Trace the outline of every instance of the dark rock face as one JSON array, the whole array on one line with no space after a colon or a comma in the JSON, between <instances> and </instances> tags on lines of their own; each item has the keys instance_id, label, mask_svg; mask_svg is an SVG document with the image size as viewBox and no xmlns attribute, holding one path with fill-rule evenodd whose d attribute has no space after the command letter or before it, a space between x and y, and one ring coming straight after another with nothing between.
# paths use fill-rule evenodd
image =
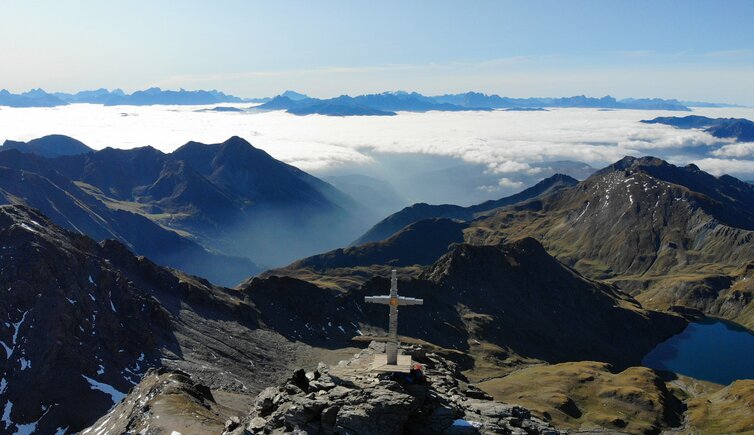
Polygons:
<instances>
[{"instance_id":1,"label":"dark rock face","mask_svg":"<svg viewBox=\"0 0 754 435\"><path fill-rule=\"evenodd\" d=\"M693 164L683 167L675 166L663 160L651 157L636 158L627 157L596 173L592 181L615 175L622 170L625 180L635 175L640 177L647 176L653 180L646 180L647 184L657 184L658 181L684 188L690 192L686 196L706 212L724 224L734 227L750 230L754 230L754 188L749 184L727 175L716 177L701 170ZM637 188L637 200L646 200ZM681 194L672 198L685 199L682 191ZM645 194L650 192L643 189Z\"/></svg>"},{"instance_id":2,"label":"dark rock face","mask_svg":"<svg viewBox=\"0 0 754 435\"><path fill-rule=\"evenodd\" d=\"M535 239L526 239L497 246L479 246L457 244L415 278L399 281L400 294L424 299L424 305L400 317L400 327L413 337L444 347L466 352L473 351L473 343L483 342L495 344L509 353L553 362L588 360L606 361L620 368L639 363L642 357L658 343L683 329L686 323L681 317L645 310L631 297L612 286L590 281L552 258ZM251 280L242 290L257 307L264 307L262 321L290 338L321 346L345 347L354 333L380 334L385 325L385 312L362 301L365 295L385 294L389 288L388 279L375 277L345 290L324 288L289 277L268 276ZM301 320L306 324L294 323L293 319Z\"/></svg>"},{"instance_id":3,"label":"dark rock face","mask_svg":"<svg viewBox=\"0 0 754 435\"><path fill-rule=\"evenodd\" d=\"M21 206L0 206L0 288L4 289L0 303L0 356L0 406L7 417L0 421L0 431L10 434L27 427L42 433L73 433L90 424L119 401L150 367L163 366L183 369L195 375L206 385L227 390L253 392L277 378L280 366L270 364L271 357L289 354L293 346L274 333L258 330L258 312L250 305L238 299L236 291L215 287L203 280L158 267L147 259L133 256L123 244L110 240L99 244L86 237L63 230L37 211Z\"/></svg>"},{"instance_id":4,"label":"dark rock face","mask_svg":"<svg viewBox=\"0 0 754 435\"><path fill-rule=\"evenodd\" d=\"M51 229L47 219L31 210L17 207L1 207L0 212L0 242L3 247L0 280L7 293L0 304L0 317L6 326L0 335L5 349L5 357L0 364L7 387L2 389L3 402L16 426L5 426L7 431L35 421L41 433L52 433L59 427L80 428L110 407L132 383L137 382L147 365L154 365L158 358L157 343L173 341L169 314L145 293L134 290L133 283L102 259L93 258L88 252L104 253L103 248L89 239L76 237Z\"/></svg>"},{"instance_id":5,"label":"dark rock face","mask_svg":"<svg viewBox=\"0 0 754 435\"><path fill-rule=\"evenodd\" d=\"M370 435L492 433L549 434L555 435L561 433L542 421L532 417L529 411L523 408L494 402L486 395L466 382L453 363L419 348L406 349L422 367L424 377L420 379L405 376L378 375L369 371L369 364L374 353L384 351L384 345L373 343L370 348L331 368L321 364L316 371L308 373L298 372L284 385L266 388L257 398L251 413L246 419L246 430L254 434L271 433L302 433Z\"/></svg>"}]
</instances>

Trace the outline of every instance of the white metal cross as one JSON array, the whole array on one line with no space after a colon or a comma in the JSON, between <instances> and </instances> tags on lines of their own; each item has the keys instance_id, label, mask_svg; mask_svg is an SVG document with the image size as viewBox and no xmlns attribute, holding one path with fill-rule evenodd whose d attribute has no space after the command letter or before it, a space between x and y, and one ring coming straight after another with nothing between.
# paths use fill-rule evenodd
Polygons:
<instances>
[{"instance_id":1,"label":"white metal cross","mask_svg":"<svg viewBox=\"0 0 754 435\"><path fill-rule=\"evenodd\" d=\"M391 277L391 286L390 295L384 296L369 296L365 297L365 302L389 305L390 309L389 320L389 336L386 345L387 365L396 365L398 361L398 351L399 343L397 331L398 313L398 306L419 305L423 305L423 300L421 299L398 296L397 287L397 275L396 270L392 270Z\"/></svg>"}]
</instances>

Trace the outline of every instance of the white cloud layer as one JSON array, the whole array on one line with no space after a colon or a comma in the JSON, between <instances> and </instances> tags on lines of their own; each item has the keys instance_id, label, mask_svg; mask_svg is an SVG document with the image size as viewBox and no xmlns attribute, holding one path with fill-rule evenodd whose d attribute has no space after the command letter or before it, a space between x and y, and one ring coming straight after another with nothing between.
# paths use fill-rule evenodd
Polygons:
<instances>
[{"instance_id":1,"label":"white cloud layer","mask_svg":"<svg viewBox=\"0 0 754 435\"><path fill-rule=\"evenodd\" d=\"M711 154L718 157L734 157L738 158L747 157L754 157L754 142L746 142L742 143L737 143L725 145L718 149L713 151Z\"/></svg>"},{"instance_id":2,"label":"white cloud layer","mask_svg":"<svg viewBox=\"0 0 754 435\"><path fill-rule=\"evenodd\" d=\"M724 142L698 130L683 130L661 125L644 124L637 121L658 116L687 115L683 113L653 111L574 109L555 109L544 112L518 112L514 111L402 113L393 117L329 117L316 115L300 117L281 112L255 113L199 113L196 106L105 107L97 105L73 105L56 108L0 109L0 139L26 140L54 133L72 136L97 149L106 147L127 148L149 145L168 152L188 141L218 142L237 134L277 158L309 171L319 172L336 167L356 167L375 163L377 154L423 154L455 157L467 162L487 165L491 173L505 175L500 180L501 187L512 180L511 173L535 174L539 170L531 164L559 160L575 160L598 166L615 161L626 155L655 155L661 157L684 155L698 156L681 163L694 162L715 173L752 174L754 169L754 144L736 144ZM700 109L697 114L716 117L733 116L754 119L754 109Z\"/></svg>"},{"instance_id":3,"label":"white cloud layer","mask_svg":"<svg viewBox=\"0 0 754 435\"><path fill-rule=\"evenodd\" d=\"M725 174L742 174L750 176L754 173L754 161L750 160L730 159L708 158L694 160L699 168L714 175L719 176Z\"/></svg>"}]
</instances>

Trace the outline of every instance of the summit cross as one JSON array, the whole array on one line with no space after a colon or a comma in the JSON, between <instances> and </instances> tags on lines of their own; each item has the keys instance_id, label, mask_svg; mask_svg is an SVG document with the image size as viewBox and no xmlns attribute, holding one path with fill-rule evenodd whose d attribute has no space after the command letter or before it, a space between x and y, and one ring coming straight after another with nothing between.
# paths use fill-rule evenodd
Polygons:
<instances>
[{"instance_id":1,"label":"summit cross","mask_svg":"<svg viewBox=\"0 0 754 435\"><path fill-rule=\"evenodd\" d=\"M396 366L398 363L398 353L399 343L397 331L398 321L398 306L423 305L423 300L421 299L398 296L397 281L397 275L396 270L392 270L390 295L382 296L365 296L365 302L389 305L390 309L389 318L389 331L388 340L386 344L386 363L390 366Z\"/></svg>"}]
</instances>

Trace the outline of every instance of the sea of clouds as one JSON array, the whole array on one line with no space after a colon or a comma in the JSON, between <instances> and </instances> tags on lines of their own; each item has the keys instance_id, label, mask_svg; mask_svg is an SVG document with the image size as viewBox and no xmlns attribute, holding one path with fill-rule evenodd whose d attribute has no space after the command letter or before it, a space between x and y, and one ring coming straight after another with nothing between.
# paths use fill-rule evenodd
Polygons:
<instances>
[{"instance_id":1,"label":"sea of clouds","mask_svg":"<svg viewBox=\"0 0 754 435\"><path fill-rule=\"evenodd\" d=\"M754 143L736 143L715 138L699 130L683 130L656 124L644 124L638 121L659 116L686 116L684 112L581 109L556 109L527 112L514 111L401 113L392 117L360 117L296 116L281 112L201 112L197 110L213 106L105 106L86 104L76 104L54 108L0 108L0 139L27 140L49 134L65 134L78 139L97 150L105 147L130 148L148 145L168 152L191 140L209 143L220 142L234 135L241 136L278 159L319 175L334 173L366 173L385 156L418 155L445 157L470 164L483 165L486 174L497 176L497 186L503 190L521 188L520 176L534 176L543 169L541 164L552 161L579 161L598 168L627 156L655 155L678 164L694 163L715 175L726 173L745 179L754 179ZM754 109L745 108L695 109L695 114L713 117L739 117L754 119ZM222 105L249 108L249 104Z\"/></svg>"}]
</instances>

